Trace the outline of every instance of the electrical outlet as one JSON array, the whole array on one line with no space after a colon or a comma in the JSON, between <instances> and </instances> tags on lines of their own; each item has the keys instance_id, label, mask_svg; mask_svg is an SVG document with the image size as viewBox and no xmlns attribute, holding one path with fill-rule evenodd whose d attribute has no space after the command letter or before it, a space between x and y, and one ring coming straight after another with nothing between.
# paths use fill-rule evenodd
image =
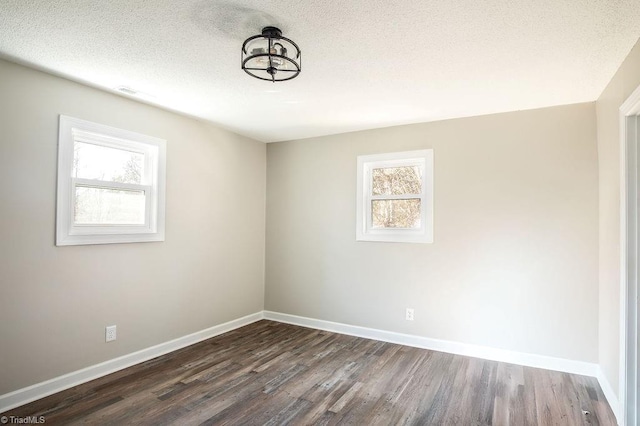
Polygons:
<instances>
[{"instance_id":1,"label":"electrical outlet","mask_svg":"<svg viewBox=\"0 0 640 426\"><path fill-rule=\"evenodd\" d=\"M412 308L406 308L406 320L409 321L413 321L414 319L414 309Z\"/></svg>"},{"instance_id":2,"label":"electrical outlet","mask_svg":"<svg viewBox=\"0 0 640 426\"><path fill-rule=\"evenodd\" d=\"M116 339L116 325L112 325L114 326L107 326L105 330L105 340L106 342L115 341Z\"/></svg>"}]
</instances>

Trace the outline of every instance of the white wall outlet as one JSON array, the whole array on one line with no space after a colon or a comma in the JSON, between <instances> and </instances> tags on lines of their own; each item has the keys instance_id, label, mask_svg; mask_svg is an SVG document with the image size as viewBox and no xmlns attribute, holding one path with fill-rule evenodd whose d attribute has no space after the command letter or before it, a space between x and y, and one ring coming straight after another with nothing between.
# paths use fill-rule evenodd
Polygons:
<instances>
[{"instance_id":1,"label":"white wall outlet","mask_svg":"<svg viewBox=\"0 0 640 426\"><path fill-rule=\"evenodd\" d=\"M114 326L107 326L105 330L105 340L106 342L115 341L116 339L116 325L112 325Z\"/></svg>"},{"instance_id":2,"label":"white wall outlet","mask_svg":"<svg viewBox=\"0 0 640 426\"><path fill-rule=\"evenodd\" d=\"M406 308L406 320L409 321L413 321L414 319L414 309L412 308Z\"/></svg>"}]
</instances>

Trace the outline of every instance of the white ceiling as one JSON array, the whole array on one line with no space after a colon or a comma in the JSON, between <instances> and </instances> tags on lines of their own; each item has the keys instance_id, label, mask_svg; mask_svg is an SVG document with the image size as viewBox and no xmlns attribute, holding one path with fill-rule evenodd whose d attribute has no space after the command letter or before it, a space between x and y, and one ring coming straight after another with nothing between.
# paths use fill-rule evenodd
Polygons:
<instances>
[{"instance_id":1,"label":"white ceiling","mask_svg":"<svg viewBox=\"0 0 640 426\"><path fill-rule=\"evenodd\" d=\"M411 123L596 100L640 35L640 6L637 0L399 0L229 0L0 0L0 56L112 91L122 85L153 96L143 100L201 118L254 139L271 142ZM272 83L251 78L240 69L240 48L244 39L257 33L267 25L276 25L302 48L303 70L299 77L288 82Z\"/></svg>"}]
</instances>

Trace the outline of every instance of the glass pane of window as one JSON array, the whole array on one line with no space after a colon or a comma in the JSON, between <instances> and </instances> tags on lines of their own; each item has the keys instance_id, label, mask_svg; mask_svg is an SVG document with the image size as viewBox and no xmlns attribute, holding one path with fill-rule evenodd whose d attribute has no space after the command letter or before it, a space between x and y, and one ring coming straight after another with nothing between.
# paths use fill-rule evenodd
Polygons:
<instances>
[{"instance_id":1,"label":"glass pane of window","mask_svg":"<svg viewBox=\"0 0 640 426\"><path fill-rule=\"evenodd\" d=\"M76 186L75 191L76 195L75 199L74 220L75 224L102 225L143 225L145 222L145 191L133 190L107 189L83 186Z\"/></svg>"},{"instance_id":2,"label":"glass pane of window","mask_svg":"<svg viewBox=\"0 0 640 426\"><path fill-rule=\"evenodd\" d=\"M372 200L372 228L401 228L418 229L421 225L421 199L398 199L396 200Z\"/></svg>"},{"instance_id":3,"label":"glass pane of window","mask_svg":"<svg viewBox=\"0 0 640 426\"><path fill-rule=\"evenodd\" d=\"M140 184L144 173L144 154L126 150L80 142L75 141L74 149L73 177L125 183Z\"/></svg>"},{"instance_id":4,"label":"glass pane of window","mask_svg":"<svg viewBox=\"0 0 640 426\"><path fill-rule=\"evenodd\" d=\"M422 191L422 172L421 167L415 166L407 166L403 167L376 168L372 170L372 195L391 195L420 194Z\"/></svg>"}]
</instances>

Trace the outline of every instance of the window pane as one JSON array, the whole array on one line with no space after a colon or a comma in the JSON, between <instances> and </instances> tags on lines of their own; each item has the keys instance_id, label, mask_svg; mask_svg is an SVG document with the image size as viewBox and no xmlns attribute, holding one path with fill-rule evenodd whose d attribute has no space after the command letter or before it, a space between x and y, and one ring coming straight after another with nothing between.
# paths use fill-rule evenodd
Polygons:
<instances>
[{"instance_id":1,"label":"window pane","mask_svg":"<svg viewBox=\"0 0 640 426\"><path fill-rule=\"evenodd\" d=\"M391 195L420 194L422 191L422 171L420 166L412 166L409 167L376 168L372 170L372 195Z\"/></svg>"},{"instance_id":2,"label":"window pane","mask_svg":"<svg viewBox=\"0 0 640 426\"><path fill-rule=\"evenodd\" d=\"M74 158L73 177L125 183L141 184L142 177L144 172L144 154L136 152L75 141L74 144Z\"/></svg>"},{"instance_id":3,"label":"window pane","mask_svg":"<svg viewBox=\"0 0 640 426\"><path fill-rule=\"evenodd\" d=\"M105 225L143 225L145 222L145 195L144 191L132 190L109 189L81 186L76 186L76 192L74 218L75 224Z\"/></svg>"},{"instance_id":4,"label":"window pane","mask_svg":"<svg viewBox=\"0 0 640 426\"><path fill-rule=\"evenodd\" d=\"M421 225L421 199L400 199L398 200L372 200L372 224L373 228L403 228L418 229Z\"/></svg>"}]
</instances>

